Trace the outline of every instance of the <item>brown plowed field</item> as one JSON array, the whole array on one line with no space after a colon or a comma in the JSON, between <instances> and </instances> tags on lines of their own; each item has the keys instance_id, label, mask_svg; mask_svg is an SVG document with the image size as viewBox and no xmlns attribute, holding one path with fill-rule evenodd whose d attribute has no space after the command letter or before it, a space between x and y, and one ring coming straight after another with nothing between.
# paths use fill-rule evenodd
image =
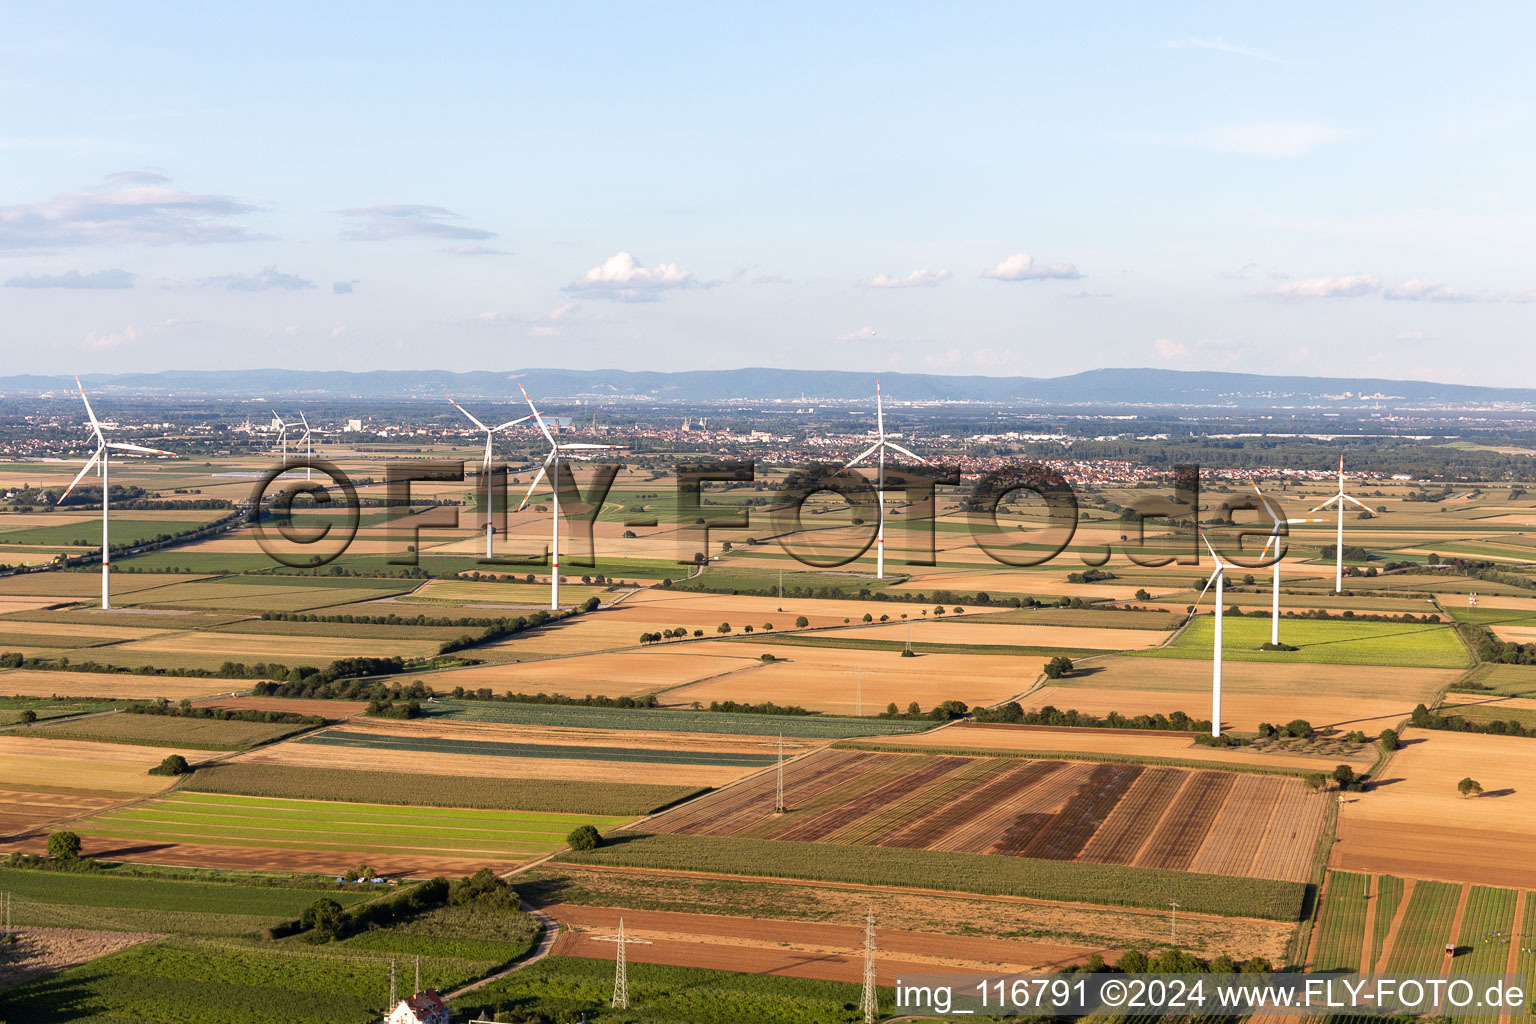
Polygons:
<instances>
[{"instance_id":1,"label":"brown plowed field","mask_svg":"<svg viewBox=\"0 0 1536 1024\"><path fill-rule=\"evenodd\" d=\"M41 788L0 788L0 835L20 833L63 818L98 810L121 801L122 797L78 791Z\"/></svg>"},{"instance_id":2,"label":"brown plowed field","mask_svg":"<svg viewBox=\"0 0 1536 1024\"><path fill-rule=\"evenodd\" d=\"M615 945L592 937L615 934L621 917L628 937L650 940L650 945L629 945L626 956L633 962L656 963L853 982L862 980L863 924L842 925L558 904L543 909L566 927L558 939L553 953L612 960ZM877 977L885 985L898 973L953 970L982 971L1024 971L1076 964L1096 950L1112 960L1121 951L1068 945L1050 945L995 938L878 929Z\"/></svg>"},{"instance_id":3,"label":"brown plowed field","mask_svg":"<svg viewBox=\"0 0 1536 1024\"><path fill-rule=\"evenodd\" d=\"M969 852L1189 870L1214 870L1239 876L1305 881L1329 797L1308 790L1298 778L1254 778L1233 773L1121 764L911 755L828 748L788 764L783 772L787 815L773 815L775 779L772 772L655 817L645 827L653 832Z\"/></svg>"}]
</instances>

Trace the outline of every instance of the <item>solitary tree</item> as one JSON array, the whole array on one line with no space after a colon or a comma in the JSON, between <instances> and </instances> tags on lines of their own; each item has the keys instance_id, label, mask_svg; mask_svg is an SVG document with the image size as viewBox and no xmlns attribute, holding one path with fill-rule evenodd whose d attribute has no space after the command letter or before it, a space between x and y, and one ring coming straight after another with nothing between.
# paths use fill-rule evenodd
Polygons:
<instances>
[{"instance_id":1,"label":"solitary tree","mask_svg":"<svg viewBox=\"0 0 1536 1024\"><path fill-rule=\"evenodd\" d=\"M579 826L568 834L567 843L573 851L588 851L596 848L602 844L602 836L594 826L588 824Z\"/></svg>"},{"instance_id":2,"label":"solitary tree","mask_svg":"<svg viewBox=\"0 0 1536 1024\"><path fill-rule=\"evenodd\" d=\"M717 628L717 633L722 634L726 634L730 632L731 628L728 622L722 622Z\"/></svg>"},{"instance_id":3,"label":"solitary tree","mask_svg":"<svg viewBox=\"0 0 1536 1024\"><path fill-rule=\"evenodd\" d=\"M1457 786L1458 792L1465 798L1470 796L1481 795L1483 790L1480 784L1475 780L1469 777L1461 779Z\"/></svg>"},{"instance_id":4,"label":"solitary tree","mask_svg":"<svg viewBox=\"0 0 1536 1024\"><path fill-rule=\"evenodd\" d=\"M1340 764L1334 770L1331 777L1336 781L1340 789L1345 789L1356 783L1356 776L1353 768L1347 764Z\"/></svg>"},{"instance_id":5,"label":"solitary tree","mask_svg":"<svg viewBox=\"0 0 1536 1024\"><path fill-rule=\"evenodd\" d=\"M48 839L47 850L49 857L58 861L72 861L77 859L81 853L82 845L80 836L72 831L59 831L51 834Z\"/></svg>"},{"instance_id":6,"label":"solitary tree","mask_svg":"<svg viewBox=\"0 0 1536 1024\"><path fill-rule=\"evenodd\" d=\"M20 714L19 719L22 724L30 724L36 722L37 718L36 712L31 709L24 709Z\"/></svg>"},{"instance_id":7,"label":"solitary tree","mask_svg":"<svg viewBox=\"0 0 1536 1024\"><path fill-rule=\"evenodd\" d=\"M343 928L344 912L340 904L332 898L319 898L304 910L299 923L309 930L312 941L327 942L339 937Z\"/></svg>"},{"instance_id":8,"label":"solitary tree","mask_svg":"<svg viewBox=\"0 0 1536 1024\"><path fill-rule=\"evenodd\" d=\"M1379 742L1384 751L1394 751L1400 748L1400 739L1396 731L1390 728L1382 730L1379 736Z\"/></svg>"},{"instance_id":9,"label":"solitary tree","mask_svg":"<svg viewBox=\"0 0 1536 1024\"><path fill-rule=\"evenodd\" d=\"M151 770L150 774L176 776L189 773L191 768L185 757L179 754L171 754L164 758L156 768Z\"/></svg>"},{"instance_id":10,"label":"solitary tree","mask_svg":"<svg viewBox=\"0 0 1536 1024\"><path fill-rule=\"evenodd\" d=\"M808 620L806 616L800 614L795 621L795 626L798 628L804 628L808 626Z\"/></svg>"},{"instance_id":11,"label":"solitary tree","mask_svg":"<svg viewBox=\"0 0 1536 1024\"><path fill-rule=\"evenodd\" d=\"M1051 679L1058 679L1069 674L1073 669L1072 661L1064 656L1057 656L1050 659L1044 666L1044 674Z\"/></svg>"}]
</instances>

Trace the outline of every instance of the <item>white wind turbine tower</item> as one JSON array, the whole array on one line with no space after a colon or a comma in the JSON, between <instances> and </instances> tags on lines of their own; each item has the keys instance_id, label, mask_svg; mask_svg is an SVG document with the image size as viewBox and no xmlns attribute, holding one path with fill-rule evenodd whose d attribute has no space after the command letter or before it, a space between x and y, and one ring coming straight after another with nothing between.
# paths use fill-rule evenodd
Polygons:
<instances>
[{"instance_id":1,"label":"white wind turbine tower","mask_svg":"<svg viewBox=\"0 0 1536 1024\"><path fill-rule=\"evenodd\" d=\"M313 451L311 437L311 429L307 422L307 418L301 410L300 415L303 428L303 434L299 440L304 444L306 457L305 478L308 482L311 478L311 467L309 463L312 458Z\"/></svg>"},{"instance_id":2,"label":"white wind turbine tower","mask_svg":"<svg viewBox=\"0 0 1536 1024\"><path fill-rule=\"evenodd\" d=\"M1344 493L1344 480L1343 456L1339 459L1338 484L1338 494L1309 511L1315 512L1322 511L1337 501L1336 579L1336 593L1342 592L1343 531L1345 502L1351 503L1368 512L1367 506Z\"/></svg>"},{"instance_id":3,"label":"white wind turbine tower","mask_svg":"<svg viewBox=\"0 0 1536 1024\"><path fill-rule=\"evenodd\" d=\"M274 408L273 413L274 421L278 424L279 430L279 442L281 447L282 461L283 468L286 469L287 465L287 434L290 424L282 419Z\"/></svg>"},{"instance_id":4,"label":"white wind turbine tower","mask_svg":"<svg viewBox=\"0 0 1536 1024\"><path fill-rule=\"evenodd\" d=\"M1221 697L1223 650L1223 615L1224 573L1227 567L1221 560L1202 533L1201 538L1215 562L1215 567L1190 612L1191 619L1213 582L1215 586L1213 657L1211 734L1214 738L1221 735Z\"/></svg>"},{"instance_id":5,"label":"white wind turbine tower","mask_svg":"<svg viewBox=\"0 0 1536 1024\"><path fill-rule=\"evenodd\" d=\"M548 474L551 482L553 501L551 559L551 610L559 610L558 592L559 582L558 544L560 529L559 490L560 483L559 474L560 453L564 451L621 450L629 446L582 443L559 444L553 437L525 389L519 385L521 391L530 408L532 417L551 446L550 452L544 461L519 507L521 511L542 479Z\"/></svg>"},{"instance_id":6,"label":"white wind turbine tower","mask_svg":"<svg viewBox=\"0 0 1536 1024\"><path fill-rule=\"evenodd\" d=\"M933 465L908 449L888 439L883 427L883 400L880 385L877 379L877 439L875 444L846 464L844 468L851 468L878 451L879 457L879 467L876 491L878 508L877 551L877 578L883 579L884 549L884 474L887 449L893 450L927 465Z\"/></svg>"},{"instance_id":7,"label":"white wind turbine tower","mask_svg":"<svg viewBox=\"0 0 1536 1024\"><path fill-rule=\"evenodd\" d=\"M449 395L447 399L480 429L486 432L486 440L482 466L482 476L485 480L486 496L485 508L486 512L486 559L493 558L493 498L492 479L493 459L492 442L494 433L529 420L532 416L526 416L499 424L493 427L488 427L456 402Z\"/></svg>"},{"instance_id":8,"label":"white wind turbine tower","mask_svg":"<svg viewBox=\"0 0 1536 1024\"><path fill-rule=\"evenodd\" d=\"M106 441L100 424L96 418L79 378L75 378L97 441L97 448L56 504L61 503L93 466L97 467L101 476L102 498L102 544L101 551L102 573L102 610L110 610L109 478L108 462L111 449L154 455L173 455L174 453L128 443Z\"/></svg>"},{"instance_id":9,"label":"white wind turbine tower","mask_svg":"<svg viewBox=\"0 0 1536 1024\"><path fill-rule=\"evenodd\" d=\"M1272 595L1272 632L1271 645L1279 646L1280 592L1280 564L1283 556L1282 539L1291 525L1318 524L1325 521L1321 519L1296 518L1282 519L1278 510L1263 494L1255 482L1254 487L1265 510L1273 521L1272 531L1261 552L1261 557L1267 555L1273 545L1274 552Z\"/></svg>"}]
</instances>

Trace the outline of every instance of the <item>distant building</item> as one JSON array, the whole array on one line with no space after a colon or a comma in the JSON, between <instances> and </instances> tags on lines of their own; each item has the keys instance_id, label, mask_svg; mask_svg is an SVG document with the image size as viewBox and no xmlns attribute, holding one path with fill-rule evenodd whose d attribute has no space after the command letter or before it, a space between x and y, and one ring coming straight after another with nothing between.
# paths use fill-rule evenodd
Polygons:
<instances>
[{"instance_id":1,"label":"distant building","mask_svg":"<svg viewBox=\"0 0 1536 1024\"><path fill-rule=\"evenodd\" d=\"M363 420L354 418L346 420L345 432L361 432L363 429Z\"/></svg>"},{"instance_id":2,"label":"distant building","mask_svg":"<svg viewBox=\"0 0 1536 1024\"><path fill-rule=\"evenodd\" d=\"M452 1013L445 1001L434 988L429 988L415 994L400 1002L386 1019L386 1024L452 1024Z\"/></svg>"}]
</instances>

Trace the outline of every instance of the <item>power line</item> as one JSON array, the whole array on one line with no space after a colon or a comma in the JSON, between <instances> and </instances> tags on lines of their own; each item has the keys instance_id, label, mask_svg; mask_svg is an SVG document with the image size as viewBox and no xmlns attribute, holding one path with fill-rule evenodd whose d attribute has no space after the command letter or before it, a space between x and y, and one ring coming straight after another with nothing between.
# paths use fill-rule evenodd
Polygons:
<instances>
[{"instance_id":1,"label":"power line","mask_svg":"<svg viewBox=\"0 0 1536 1024\"><path fill-rule=\"evenodd\" d=\"M629 1009L629 997L627 985L627 957L626 948L628 944L651 944L649 940L626 937L624 920L621 916L617 936L594 936L592 941L602 941L615 942L617 947L614 991L611 1003L612 1008Z\"/></svg>"},{"instance_id":2,"label":"power line","mask_svg":"<svg viewBox=\"0 0 1536 1024\"><path fill-rule=\"evenodd\" d=\"M776 765L776 795L774 813L779 814L785 813L786 809L784 797L783 765L784 761L783 733L779 734L778 749L778 759Z\"/></svg>"},{"instance_id":3,"label":"power line","mask_svg":"<svg viewBox=\"0 0 1536 1024\"><path fill-rule=\"evenodd\" d=\"M865 1024L874 1024L878 1013L878 1004L876 986L875 957L876 948L875 935L875 917L871 906L867 913L864 952L863 986L860 1007L863 1013Z\"/></svg>"}]
</instances>

